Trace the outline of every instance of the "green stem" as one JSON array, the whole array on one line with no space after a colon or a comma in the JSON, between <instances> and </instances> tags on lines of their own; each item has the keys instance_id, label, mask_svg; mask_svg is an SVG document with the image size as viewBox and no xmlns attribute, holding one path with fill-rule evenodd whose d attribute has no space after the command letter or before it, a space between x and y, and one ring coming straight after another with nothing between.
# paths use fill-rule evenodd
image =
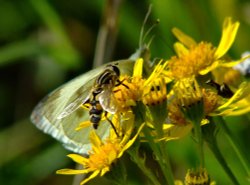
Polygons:
<instances>
[{"instance_id":1,"label":"green stem","mask_svg":"<svg viewBox=\"0 0 250 185\"><path fill-rule=\"evenodd\" d=\"M162 169L164 175L166 179L168 185L174 185L174 178L172 172L170 163L168 153L167 154L166 142L163 140L160 141L156 143L155 142L153 143L157 144L159 151L156 156L159 160L159 163ZM163 138L164 134L162 128L162 126L156 126L157 136L158 134L159 138Z\"/></svg>"},{"instance_id":2,"label":"green stem","mask_svg":"<svg viewBox=\"0 0 250 185\"><path fill-rule=\"evenodd\" d=\"M195 135L198 145L198 149L200 160L200 164L201 168L204 168L204 158L203 143L202 133L201 129L200 122L195 123L192 125L194 125Z\"/></svg>"},{"instance_id":3,"label":"green stem","mask_svg":"<svg viewBox=\"0 0 250 185\"><path fill-rule=\"evenodd\" d=\"M154 138L152 136L147 128L145 128L144 131L145 134L150 146L153 151L158 163L159 163L160 166L163 174L166 180L168 185L174 185L174 180L170 164L169 159L166 148L166 143L163 141L156 142ZM160 136L162 136L162 131L160 131L157 129L156 129L158 133L157 135Z\"/></svg>"},{"instance_id":4,"label":"green stem","mask_svg":"<svg viewBox=\"0 0 250 185\"><path fill-rule=\"evenodd\" d=\"M174 180L172 172L170 163L168 154L166 148L166 143L164 141L160 141L159 144L160 149L162 158L162 164L163 162L162 168L167 181L169 185L174 185Z\"/></svg>"},{"instance_id":5,"label":"green stem","mask_svg":"<svg viewBox=\"0 0 250 185\"><path fill-rule=\"evenodd\" d=\"M158 180L153 172L147 167L146 167L145 163L145 159L139 156L137 151L135 150L137 149L132 149L128 150L128 152L131 158L137 165L145 175L149 178L153 185L161 185L161 184Z\"/></svg>"},{"instance_id":6,"label":"green stem","mask_svg":"<svg viewBox=\"0 0 250 185\"><path fill-rule=\"evenodd\" d=\"M194 135L197 142L198 151L200 160L200 166L198 167L204 168L204 158L203 143L203 139L201 126L201 122L204 117L205 117L204 112L204 102L202 98L201 100L194 103L188 106L183 106L181 109L186 118L191 121L194 128Z\"/></svg>"},{"instance_id":7,"label":"green stem","mask_svg":"<svg viewBox=\"0 0 250 185\"><path fill-rule=\"evenodd\" d=\"M213 137L212 141L211 143L211 139L210 137L210 142L207 142L208 145L210 149L213 153L218 161L220 163L224 170L227 174L233 183L233 184L238 185L239 185L239 183L229 167L223 156L220 151L216 140L213 136L212 134L211 137Z\"/></svg>"},{"instance_id":8,"label":"green stem","mask_svg":"<svg viewBox=\"0 0 250 185\"><path fill-rule=\"evenodd\" d=\"M236 147L240 145L237 142L237 140L227 126L224 120L220 117L219 119L220 123L219 125L220 127L226 135L227 138L232 147L239 159L243 166L245 171L246 171L248 177L250 177L250 171L248 165L249 163L244 154L242 150L238 147Z\"/></svg>"},{"instance_id":9,"label":"green stem","mask_svg":"<svg viewBox=\"0 0 250 185\"><path fill-rule=\"evenodd\" d=\"M127 185L128 183L126 165L125 165L123 160L117 160L112 166L112 170L110 171L106 174L105 173L105 178L112 182L112 184L119 185Z\"/></svg>"}]
</instances>

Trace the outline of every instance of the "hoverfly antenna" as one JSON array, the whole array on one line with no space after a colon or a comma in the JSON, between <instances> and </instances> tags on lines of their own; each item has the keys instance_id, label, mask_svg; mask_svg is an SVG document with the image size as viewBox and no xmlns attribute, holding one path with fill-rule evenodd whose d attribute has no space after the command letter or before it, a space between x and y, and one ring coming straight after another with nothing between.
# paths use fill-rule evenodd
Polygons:
<instances>
[{"instance_id":1,"label":"hoverfly antenna","mask_svg":"<svg viewBox=\"0 0 250 185\"><path fill-rule=\"evenodd\" d=\"M145 34L144 33L145 26L149 18L150 13L151 15L152 8L152 4L150 4L149 8L143 22L142 27L140 32L139 47L141 48L143 46L143 42L144 42L146 38L155 27L155 26L159 24L160 20L158 19L154 22L152 26L147 30ZM148 44L147 45L147 46L151 46L150 45L154 37L153 35L150 39Z\"/></svg>"}]
</instances>

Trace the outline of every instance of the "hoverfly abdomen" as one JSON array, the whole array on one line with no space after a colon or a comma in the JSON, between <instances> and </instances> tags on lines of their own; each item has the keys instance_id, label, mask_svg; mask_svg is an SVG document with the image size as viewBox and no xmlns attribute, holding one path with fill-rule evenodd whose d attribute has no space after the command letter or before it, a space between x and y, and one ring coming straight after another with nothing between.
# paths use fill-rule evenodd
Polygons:
<instances>
[{"instance_id":1,"label":"hoverfly abdomen","mask_svg":"<svg viewBox=\"0 0 250 185\"><path fill-rule=\"evenodd\" d=\"M92 100L89 102L91 106L90 110L89 111L90 118L90 122L93 123L93 126L96 130L101 119L103 111L103 109L98 100L95 99L96 95L94 95L93 96L93 100ZM92 93L94 94L94 92Z\"/></svg>"},{"instance_id":2,"label":"hoverfly abdomen","mask_svg":"<svg viewBox=\"0 0 250 185\"><path fill-rule=\"evenodd\" d=\"M95 129L97 129L100 121L101 119L101 115L94 114L90 116L90 120L92 124L93 123L94 130Z\"/></svg>"},{"instance_id":3,"label":"hoverfly abdomen","mask_svg":"<svg viewBox=\"0 0 250 185\"><path fill-rule=\"evenodd\" d=\"M93 106L92 109L90 109L89 113L90 115L95 114L101 115L103 111L102 109L98 109L97 106Z\"/></svg>"}]
</instances>

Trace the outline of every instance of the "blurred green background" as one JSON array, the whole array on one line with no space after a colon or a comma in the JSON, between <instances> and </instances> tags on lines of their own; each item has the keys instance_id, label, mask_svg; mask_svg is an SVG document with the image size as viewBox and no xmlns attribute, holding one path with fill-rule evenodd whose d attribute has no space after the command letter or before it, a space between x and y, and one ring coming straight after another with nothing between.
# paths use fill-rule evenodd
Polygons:
<instances>
[{"instance_id":1,"label":"blurred green background","mask_svg":"<svg viewBox=\"0 0 250 185\"><path fill-rule=\"evenodd\" d=\"M96 0L92 1L82 0L0 0L0 143L0 184L7 185L14 185L73 184L73 176L56 175L55 170L70 167L74 168L74 164L65 156L70 152L64 149L59 142L35 128L29 119L30 113L39 100L55 88L72 78L92 68L95 52L95 47L98 33L105 8L112 1ZM150 3L153 4L152 13L146 27L150 27L156 19L160 18L160 23L152 32L155 37L151 45L152 57L160 57L167 58L173 54L172 45L175 40L171 33L171 28L175 26L187 33L198 41L203 40L211 41L216 47L220 39L222 22L226 16L232 16L234 20L239 20L241 25L234 44L229 53L232 58L240 58L241 53L250 49L250 0L209 0L205 1L199 0L168 0L142 1L124 0L120 5L117 17L118 21L116 26L117 36L113 53L110 60L115 60L127 58L138 48L140 29ZM187 169L195 165L196 155L194 144L190 136L186 138L168 143L171 160L176 178L183 179ZM238 141L249 157L250 149L249 145L250 135L249 114L240 117L228 118L229 126L238 139ZM219 133L219 143L225 157L233 171L239 179L241 184L248 184L242 167L230 146L223 133ZM212 179L216 180L218 184L230 184L230 181L208 148L205 147L207 169L211 175ZM129 158L125 155L123 159L127 162L130 172L128 172L129 184L142 184L145 178L141 174L135 175L138 170L135 164L129 162ZM89 184L109 184L104 178L92 180Z\"/></svg>"}]
</instances>

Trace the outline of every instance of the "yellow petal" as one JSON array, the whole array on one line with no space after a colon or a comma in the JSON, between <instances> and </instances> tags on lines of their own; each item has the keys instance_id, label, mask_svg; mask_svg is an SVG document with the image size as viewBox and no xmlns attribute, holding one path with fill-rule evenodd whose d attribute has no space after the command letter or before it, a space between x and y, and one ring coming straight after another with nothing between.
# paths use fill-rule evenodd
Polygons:
<instances>
[{"instance_id":1,"label":"yellow petal","mask_svg":"<svg viewBox=\"0 0 250 185\"><path fill-rule=\"evenodd\" d=\"M231 17L227 17L224 21L223 26L223 30L221 39L218 47L215 53L216 60L217 59L218 59L224 55L229 49L234 41L240 24L239 22L232 23L232 21Z\"/></svg>"},{"instance_id":2,"label":"yellow petal","mask_svg":"<svg viewBox=\"0 0 250 185\"><path fill-rule=\"evenodd\" d=\"M90 140L92 144L92 147L99 148L102 144L102 142L100 138L93 129L90 133Z\"/></svg>"},{"instance_id":3,"label":"yellow petal","mask_svg":"<svg viewBox=\"0 0 250 185\"><path fill-rule=\"evenodd\" d=\"M78 131L81 129L87 128L88 127L92 125L92 124L88 119L87 121L81 122L75 130Z\"/></svg>"},{"instance_id":4,"label":"yellow petal","mask_svg":"<svg viewBox=\"0 0 250 185\"><path fill-rule=\"evenodd\" d=\"M178 57L180 57L184 55L188 54L189 50L181 43L180 42L176 42L174 45L174 49Z\"/></svg>"},{"instance_id":5,"label":"yellow petal","mask_svg":"<svg viewBox=\"0 0 250 185\"><path fill-rule=\"evenodd\" d=\"M128 141L122 149L118 156L116 157L119 158L120 158L124 152L125 151L133 144L140 133L145 124L144 122L139 128L136 134L132 139Z\"/></svg>"},{"instance_id":6,"label":"yellow petal","mask_svg":"<svg viewBox=\"0 0 250 185\"><path fill-rule=\"evenodd\" d=\"M218 110L219 110L219 111L227 108L227 107L235 102L239 101L244 98L248 96L250 91L250 83L244 82L240 85L240 87L239 88L229 100L225 103L216 109Z\"/></svg>"},{"instance_id":7,"label":"yellow petal","mask_svg":"<svg viewBox=\"0 0 250 185\"><path fill-rule=\"evenodd\" d=\"M208 124L209 122L209 120L207 119L202 119L201 124L202 125Z\"/></svg>"},{"instance_id":8,"label":"yellow petal","mask_svg":"<svg viewBox=\"0 0 250 185\"><path fill-rule=\"evenodd\" d=\"M239 116L247 113L250 112L250 104L247 105L249 106L241 107L233 107L220 112L220 113L214 115L219 116Z\"/></svg>"},{"instance_id":9,"label":"yellow petal","mask_svg":"<svg viewBox=\"0 0 250 185\"><path fill-rule=\"evenodd\" d=\"M84 185L86 183L90 180L96 177L100 172L100 170L97 170L95 171L87 178L83 180L80 184L80 185Z\"/></svg>"},{"instance_id":10,"label":"yellow petal","mask_svg":"<svg viewBox=\"0 0 250 185\"><path fill-rule=\"evenodd\" d=\"M124 137L128 136L129 138L130 136L130 135L132 132L134 128L134 119L135 117L133 112L131 111L129 111L125 113L123 117L122 128L123 126L123 131L125 135ZM125 140L127 140L126 138Z\"/></svg>"},{"instance_id":11,"label":"yellow petal","mask_svg":"<svg viewBox=\"0 0 250 185\"><path fill-rule=\"evenodd\" d=\"M77 163L84 165L86 164L87 161L88 163L88 159L80 155L76 154L71 154L67 155L69 157L74 161Z\"/></svg>"},{"instance_id":12,"label":"yellow petal","mask_svg":"<svg viewBox=\"0 0 250 185\"><path fill-rule=\"evenodd\" d=\"M179 139L179 138L183 137L189 133L192 128L192 124L188 124L184 126L179 126L171 124L164 124L163 128L164 136L164 137L159 139L159 140L163 140L167 141L175 139Z\"/></svg>"},{"instance_id":13,"label":"yellow petal","mask_svg":"<svg viewBox=\"0 0 250 185\"><path fill-rule=\"evenodd\" d=\"M115 150L111 150L110 152L109 150L108 159L108 163L111 164L113 163L116 158L117 160L117 154Z\"/></svg>"},{"instance_id":14,"label":"yellow petal","mask_svg":"<svg viewBox=\"0 0 250 185\"><path fill-rule=\"evenodd\" d=\"M196 41L189 36L187 35L177 28L173 28L172 31L176 38L182 43L189 48L191 48L191 47L196 45L197 44Z\"/></svg>"},{"instance_id":15,"label":"yellow petal","mask_svg":"<svg viewBox=\"0 0 250 185\"><path fill-rule=\"evenodd\" d=\"M250 103L249 105L243 108L239 108L238 110L233 110L230 114L224 115L227 116L239 116L250 112Z\"/></svg>"},{"instance_id":16,"label":"yellow petal","mask_svg":"<svg viewBox=\"0 0 250 185\"><path fill-rule=\"evenodd\" d=\"M138 77L142 77L143 64L143 60L144 59L141 58L137 59L134 66L133 77L137 76Z\"/></svg>"},{"instance_id":17,"label":"yellow petal","mask_svg":"<svg viewBox=\"0 0 250 185\"><path fill-rule=\"evenodd\" d=\"M240 59L240 60L228 62L220 63L219 65L222 67L230 68L242 62L243 60Z\"/></svg>"},{"instance_id":18,"label":"yellow petal","mask_svg":"<svg viewBox=\"0 0 250 185\"><path fill-rule=\"evenodd\" d=\"M200 75L205 75L211 71L217 68L219 64L219 61L215 61L212 63L213 64L204 69L200 71L199 72Z\"/></svg>"},{"instance_id":19,"label":"yellow petal","mask_svg":"<svg viewBox=\"0 0 250 185\"><path fill-rule=\"evenodd\" d=\"M176 180L174 181L175 185L183 185L183 182L179 180Z\"/></svg>"},{"instance_id":20,"label":"yellow petal","mask_svg":"<svg viewBox=\"0 0 250 185\"><path fill-rule=\"evenodd\" d=\"M121 134L119 133L121 129L120 126L120 121L119 123L120 119L120 116L119 118L120 114L114 114L114 116L112 118L112 122L114 126L115 127L117 132L118 132L118 136L119 135ZM117 135L114 129L112 127L110 130L109 137L111 140L116 139L117 137Z\"/></svg>"},{"instance_id":21,"label":"yellow petal","mask_svg":"<svg viewBox=\"0 0 250 185\"><path fill-rule=\"evenodd\" d=\"M243 57L240 59L236 61L226 62L221 62L220 65L222 67L227 67L228 68L229 67L230 68L240 63L245 61L246 60L250 58L250 55L246 55L248 56Z\"/></svg>"},{"instance_id":22,"label":"yellow petal","mask_svg":"<svg viewBox=\"0 0 250 185\"><path fill-rule=\"evenodd\" d=\"M169 62L165 61L161 60L156 66L152 73L151 74L145 82L144 85L144 87L148 86L152 86L150 84L154 82L155 80L156 79L162 74L168 63Z\"/></svg>"},{"instance_id":23,"label":"yellow petal","mask_svg":"<svg viewBox=\"0 0 250 185\"><path fill-rule=\"evenodd\" d=\"M102 176L111 169L108 167L106 167L102 169L101 172L100 176Z\"/></svg>"},{"instance_id":24,"label":"yellow petal","mask_svg":"<svg viewBox=\"0 0 250 185\"><path fill-rule=\"evenodd\" d=\"M71 175L78 174L82 174L89 173L89 170L86 169L82 170L66 169L59 169L61 170L57 170L56 173L57 174Z\"/></svg>"}]
</instances>

